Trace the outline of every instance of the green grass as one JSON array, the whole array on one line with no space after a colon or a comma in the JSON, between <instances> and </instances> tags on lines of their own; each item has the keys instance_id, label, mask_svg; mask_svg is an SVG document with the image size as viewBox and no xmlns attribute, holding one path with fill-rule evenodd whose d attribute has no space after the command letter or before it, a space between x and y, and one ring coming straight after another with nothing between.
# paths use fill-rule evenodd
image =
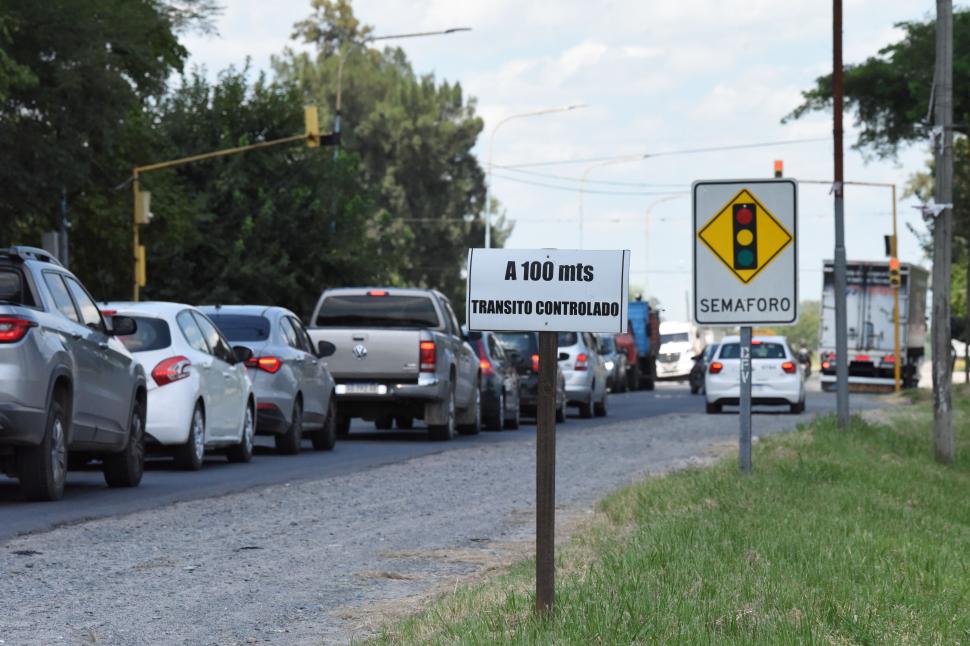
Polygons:
<instances>
[{"instance_id":1,"label":"green grass","mask_svg":"<svg viewBox=\"0 0 970 646\"><path fill-rule=\"evenodd\" d=\"M386 629L376 643L513 644L624 644L641 643L800 644L804 643L927 644L970 642L970 449L967 430L970 399L955 397L958 463L942 468L932 460L930 410L925 402L896 409L881 426L854 419L849 433L839 432L831 418L820 419L797 432L758 443L751 477L739 476L733 459L708 469L683 471L623 489L602 502L600 518L560 549L556 611L544 620L532 615L532 562L521 563L504 575L445 596L422 614Z\"/></svg>"}]
</instances>

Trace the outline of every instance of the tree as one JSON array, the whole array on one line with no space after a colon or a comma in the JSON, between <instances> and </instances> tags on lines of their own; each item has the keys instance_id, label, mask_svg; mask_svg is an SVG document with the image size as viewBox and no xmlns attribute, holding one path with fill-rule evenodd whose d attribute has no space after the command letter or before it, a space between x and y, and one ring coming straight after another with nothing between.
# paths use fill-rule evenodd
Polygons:
<instances>
[{"instance_id":1,"label":"tree","mask_svg":"<svg viewBox=\"0 0 970 646\"><path fill-rule=\"evenodd\" d=\"M862 128L855 148L882 158L895 157L900 145L928 140L932 124L929 116L935 59L935 19L897 23L896 27L904 31L903 39L885 47L862 63L845 66L844 79L845 104L848 110L856 112L856 125ZM970 10L954 10L953 19L954 48L953 83L956 88L966 87L970 82ZM832 77L828 74L817 78L815 87L802 93L804 102L785 118L783 122L799 118L811 112L831 110ZM970 110L970 94L958 91L954 96L954 120L959 131L966 132Z\"/></svg>"},{"instance_id":2,"label":"tree","mask_svg":"<svg viewBox=\"0 0 970 646\"><path fill-rule=\"evenodd\" d=\"M432 75L416 76L402 49L373 50L363 43L371 28L358 23L347 0L313 0L314 14L297 24L294 36L317 49L314 56L288 49L273 61L278 79L298 83L308 100L320 106L322 119L333 119L329 106L335 106L337 70L343 56L342 148L359 156L361 168L370 183L380 187L376 207L391 215L383 243L402 260L395 277L399 284L436 287L458 302L464 299L464 280L461 273L469 247L483 244L484 173L471 151L484 124L475 114L475 100L466 100L460 85L436 81ZM507 236L508 230L500 227L492 232L498 246Z\"/></svg>"},{"instance_id":3,"label":"tree","mask_svg":"<svg viewBox=\"0 0 970 646\"><path fill-rule=\"evenodd\" d=\"M0 160L0 240L39 239L39 232L50 227L62 190L74 197L94 187L117 181L117 176L104 174L103 164L115 156L125 124L148 100L161 94L171 73L180 70L188 52L178 42L173 24L162 3L152 0L57 0L49 3L32 0L6 0L0 10L0 148L4 153Z\"/></svg>"}]
</instances>

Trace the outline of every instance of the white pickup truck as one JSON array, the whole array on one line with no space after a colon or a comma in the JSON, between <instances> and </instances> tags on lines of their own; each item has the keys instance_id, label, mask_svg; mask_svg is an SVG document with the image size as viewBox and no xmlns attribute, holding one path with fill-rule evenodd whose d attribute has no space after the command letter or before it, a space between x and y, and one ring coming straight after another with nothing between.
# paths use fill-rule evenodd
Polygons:
<instances>
[{"instance_id":1,"label":"white pickup truck","mask_svg":"<svg viewBox=\"0 0 970 646\"><path fill-rule=\"evenodd\" d=\"M450 440L456 433L475 434L480 430L480 366L476 353L465 340L451 304L445 296L433 289L375 288L331 288L322 293L307 329L315 345L325 340L335 346L335 352L324 361L334 380L338 415L338 434L347 435L352 417L372 421L378 429L389 430L394 423L401 429L411 429L415 418L425 420L431 440Z\"/></svg>"}]
</instances>

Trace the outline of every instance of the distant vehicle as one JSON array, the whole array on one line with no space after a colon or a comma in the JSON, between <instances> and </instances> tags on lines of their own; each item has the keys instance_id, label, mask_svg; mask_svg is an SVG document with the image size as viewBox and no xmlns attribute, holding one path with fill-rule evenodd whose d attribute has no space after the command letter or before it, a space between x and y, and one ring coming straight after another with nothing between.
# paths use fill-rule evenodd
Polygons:
<instances>
[{"instance_id":1,"label":"distant vehicle","mask_svg":"<svg viewBox=\"0 0 970 646\"><path fill-rule=\"evenodd\" d=\"M653 391L657 373L657 350L660 344L659 329L659 313L651 308L648 302L636 300L628 303L628 331L615 337L618 348L628 354L627 384L630 390L644 389Z\"/></svg>"},{"instance_id":2,"label":"distant vehicle","mask_svg":"<svg viewBox=\"0 0 970 646\"><path fill-rule=\"evenodd\" d=\"M599 344L594 334L586 332L558 332L559 361L565 380L567 404L577 406L581 417L606 416L608 409L607 371L604 358L599 354Z\"/></svg>"},{"instance_id":3,"label":"distant vehicle","mask_svg":"<svg viewBox=\"0 0 970 646\"><path fill-rule=\"evenodd\" d=\"M308 437L316 450L331 450L336 442L336 398L334 392L334 381L321 360L329 354L331 347L315 347L302 323L294 313L282 307L237 305L233 306L209 306L200 308L232 343L249 349L253 356L246 361L257 403L257 434L273 436L277 453L294 455L300 451L302 438Z\"/></svg>"},{"instance_id":4,"label":"distant vehicle","mask_svg":"<svg viewBox=\"0 0 970 646\"><path fill-rule=\"evenodd\" d=\"M689 376L690 389L692 394L699 394L704 388L704 383L708 365L717 349L718 345L714 343L706 346L701 353L694 356L694 363Z\"/></svg>"},{"instance_id":5,"label":"distant vehicle","mask_svg":"<svg viewBox=\"0 0 970 646\"><path fill-rule=\"evenodd\" d=\"M805 411L805 391L803 375L785 337L777 336L755 337L752 341L752 405L787 405L793 415ZM719 413L724 405L738 405L740 398L740 344L738 335L723 338L708 367L705 380L706 413Z\"/></svg>"},{"instance_id":6,"label":"distant vehicle","mask_svg":"<svg viewBox=\"0 0 970 646\"><path fill-rule=\"evenodd\" d=\"M687 322L663 321L660 325L660 346L657 358L657 377L663 379L681 379L688 377L694 364L695 352L691 336L692 326Z\"/></svg>"},{"instance_id":7,"label":"distant vehicle","mask_svg":"<svg viewBox=\"0 0 970 646\"><path fill-rule=\"evenodd\" d=\"M482 401L482 415L486 428L493 430L518 429L520 424L519 373L494 332L468 332L468 341L475 350L480 362Z\"/></svg>"},{"instance_id":8,"label":"distant vehicle","mask_svg":"<svg viewBox=\"0 0 970 646\"><path fill-rule=\"evenodd\" d=\"M375 422L378 428L387 429L394 420L399 428L411 428L414 419L423 419L428 426L430 440L450 440L456 433L477 435L481 426L479 358L463 336L449 299L436 290L395 288L341 288L324 290L315 308L308 331L313 342L327 341L335 345L335 352L324 361L336 383L338 436L349 432L351 418L356 417Z\"/></svg>"},{"instance_id":9,"label":"distant vehicle","mask_svg":"<svg viewBox=\"0 0 970 646\"><path fill-rule=\"evenodd\" d=\"M233 348L212 322L197 308L183 304L163 302L110 302L103 305L103 312L128 316L137 323L137 332L119 337L148 374L148 412L145 430L149 446L172 451L178 468L195 471L203 467L205 451L225 451L229 462L249 462L253 454L256 406L252 383L243 364L253 354L246 348Z\"/></svg>"},{"instance_id":10,"label":"distant vehicle","mask_svg":"<svg viewBox=\"0 0 970 646\"><path fill-rule=\"evenodd\" d=\"M889 262L850 261L847 265L847 316L849 376L850 385L888 389L894 386L894 352L893 289L889 283ZM899 296L900 319L901 377L903 387L910 388L918 384L927 332L926 312L927 272L916 265L902 263ZM826 390L834 389L836 381L836 340L834 286L834 264L828 261L824 264L819 353L822 387Z\"/></svg>"},{"instance_id":11,"label":"distant vehicle","mask_svg":"<svg viewBox=\"0 0 970 646\"><path fill-rule=\"evenodd\" d=\"M520 376L520 408L522 415L535 418L537 411L538 395L539 352L538 332L496 332L495 336L499 339ZM556 421L561 423L566 421L566 402L565 381L561 367L557 360ZM560 353L559 358L563 357L565 353Z\"/></svg>"},{"instance_id":12,"label":"distant vehicle","mask_svg":"<svg viewBox=\"0 0 970 646\"><path fill-rule=\"evenodd\" d=\"M600 354L603 356L607 373L607 386L610 392L624 392L628 390L627 377L628 360L627 354L618 348L613 334L599 334L598 337Z\"/></svg>"},{"instance_id":13,"label":"distant vehicle","mask_svg":"<svg viewBox=\"0 0 970 646\"><path fill-rule=\"evenodd\" d=\"M7 475L19 478L22 493L27 499L51 501L62 497L69 463L101 459L106 483L112 487L132 487L140 484L144 466L144 429L147 397L145 371L116 337L137 332L133 319L117 315L106 322L95 302L76 277L47 252L26 246L0 250L0 470Z\"/></svg>"}]
</instances>

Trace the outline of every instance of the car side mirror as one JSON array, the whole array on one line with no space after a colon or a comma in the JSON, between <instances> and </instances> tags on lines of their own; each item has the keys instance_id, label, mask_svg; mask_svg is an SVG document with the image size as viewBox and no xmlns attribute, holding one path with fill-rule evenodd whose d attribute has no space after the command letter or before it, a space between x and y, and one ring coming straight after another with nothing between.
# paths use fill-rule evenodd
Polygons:
<instances>
[{"instance_id":1,"label":"car side mirror","mask_svg":"<svg viewBox=\"0 0 970 646\"><path fill-rule=\"evenodd\" d=\"M558 355L558 360L560 361L564 361L569 359L570 357L569 353L565 352L560 352Z\"/></svg>"},{"instance_id":2,"label":"car side mirror","mask_svg":"<svg viewBox=\"0 0 970 646\"><path fill-rule=\"evenodd\" d=\"M133 318L126 316L116 315L111 318L111 325L110 336L129 336L134 334L137 330L137 323Z\"/></svg>"},{"instance_id":3,"label":"car side mirror","mask_svg":"<svg viewBox=\"0 0 970 646\"><path fill-rule=\"evenodd\" d=\"M253 358L254 354L252 350L245 346L238 345L232 347L233 355L236 363L245 363Z\"/></svg>"},{"instance_id":4,"label":"car side mirror","mask_svg":"<svg viewBox=\"0 0 970 646\"><path fill-rule=\"evenodd\" d=\"M336 350L336 346L332 343L327 341L319 341L317 348L317 356L320 358L324 358L330 356L334 354Z\"/></svg>"}]
</instances>

